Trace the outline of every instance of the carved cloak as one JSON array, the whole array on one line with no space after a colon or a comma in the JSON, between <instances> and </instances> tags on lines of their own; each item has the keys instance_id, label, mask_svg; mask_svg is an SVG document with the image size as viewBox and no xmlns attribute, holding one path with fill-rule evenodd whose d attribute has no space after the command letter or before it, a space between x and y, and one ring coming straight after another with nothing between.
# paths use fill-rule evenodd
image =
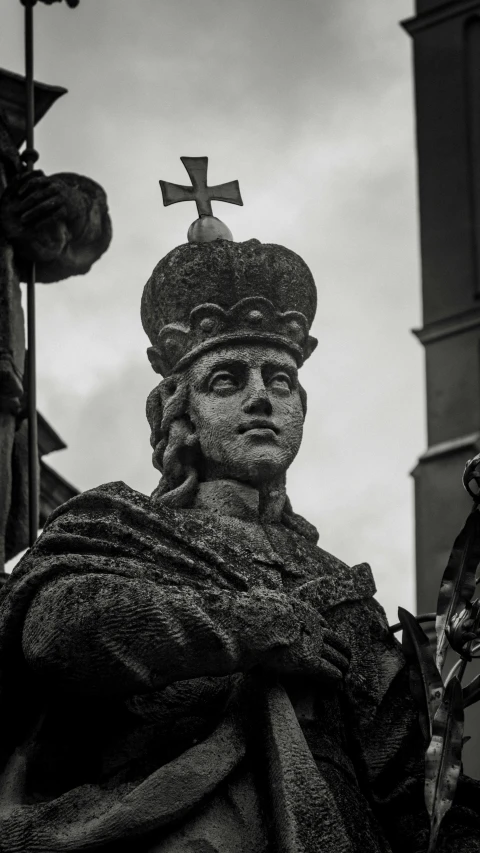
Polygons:
<instances>
[{"instance_id":1,"label":"carved cloak","mask_svg":"<svg viewBox=\"0 0 480 853\"><path fill-rule=\"evenodd\" d=\"M372 597L375 587L367 565L350 568L315 546L311 526L296 516L284 517L281 524L266 525L262 539L235 536L204 512L166 509L117 482L76 497L51 515L41 539L16 568L0 597L0 701L3 723L0 816L0 849L6 853L45 851L138 851L166 853L194 850L264 853L383 853L426 850L428 823L422 799L423 746L401 651L387 630L383 612ZM258 664L269 645L293 642L288 602L306 594L352 648L352 666L343 688L310 684L315 716L292 710L298 685L304 690L305 680L300 665L297 680L269 677ZM480 845L479 785L464 778L455 805L445 822L442 850L473 853Z\"/></svg>"}]
</instances>

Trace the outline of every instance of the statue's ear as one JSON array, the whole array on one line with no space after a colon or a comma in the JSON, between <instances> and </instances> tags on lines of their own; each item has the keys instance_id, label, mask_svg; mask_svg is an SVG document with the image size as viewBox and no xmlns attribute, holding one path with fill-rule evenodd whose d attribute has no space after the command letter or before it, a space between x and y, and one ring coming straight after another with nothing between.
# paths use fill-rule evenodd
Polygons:
<instances>
[{"instance_id":1,"label":"statue's ear","mask_svg":"<svg viewBox=\"0 0 480 853\"><path fill-rule=\"evenodd\" d=\"M306 343L304 347L304 359L309 358L316 348L318 344L318 340L314 337L309 335Z\"/></svg>"},{"instance_id":2,"label":"statue's ear","mask_svg":"<svg viewBox=\"0 0 480 853\"><path fill-rule=\"evenodd\" d=\"M163 376L169 373L169 369L165 362L161 352L155 347L151 346L152 347L147 348L147 352L148 358L153 369L157 373Z\"/></svg>"},{"instance_id":3,"label":"statue's ear","mask_svg":"<svg viewBox=\"0 0 480 853\"><path fill-rule=\"evenodd\" d=\"M307 394L305 390L301 384L299 382L298 390L299 388L299 394L303 411L303 415L304 419L304 421L307 413Z\"/></svg>"}]
</instances>

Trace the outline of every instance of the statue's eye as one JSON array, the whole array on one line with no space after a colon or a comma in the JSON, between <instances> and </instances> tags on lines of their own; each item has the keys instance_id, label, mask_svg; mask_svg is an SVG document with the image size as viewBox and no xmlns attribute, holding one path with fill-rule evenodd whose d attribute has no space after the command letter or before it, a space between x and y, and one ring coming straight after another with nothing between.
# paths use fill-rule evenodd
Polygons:
<instances>
[{"instance_id":1,"label":"statue's eye","mask_svg":"<svg viewBox=\"0 0 480 853\"><path fill-rule=\"evenodd\" d=\"M276 390L288 392L292 391L292 380L290 376L286 373L282 372L277 372L272 375L268 381L268 385L272 390Z\"/></svg>"},{"instance_id":2,"label":"statue's eye","mask_svg":"<svg viewBox=\"0 0 480 853\"><path fill-rule=\"evenodd\" d=\"M226 392L234 390L239 386L236 378L231 372L223 371L213 375L209 383L209 390L215 392Z\"/></svg>"}]
</instances>

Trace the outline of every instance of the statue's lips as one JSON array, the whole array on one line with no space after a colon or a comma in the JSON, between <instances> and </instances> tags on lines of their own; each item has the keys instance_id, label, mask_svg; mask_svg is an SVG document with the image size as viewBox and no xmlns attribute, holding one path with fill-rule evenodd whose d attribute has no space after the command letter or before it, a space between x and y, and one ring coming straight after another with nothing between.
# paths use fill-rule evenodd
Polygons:
<instances>
[{"instance_id":1,"label":"statue's lips","mask_svg":"<svg viewBox=\"0 0 480 853\"><path fill-rule=\"evenodd\" d=\"M266 420L257 420L246 424L240 425L238 432L241 434L252 432L258 434L272 434L276 435L279 433L279 429L271 422Z\"/></svg>"}]
</instances>

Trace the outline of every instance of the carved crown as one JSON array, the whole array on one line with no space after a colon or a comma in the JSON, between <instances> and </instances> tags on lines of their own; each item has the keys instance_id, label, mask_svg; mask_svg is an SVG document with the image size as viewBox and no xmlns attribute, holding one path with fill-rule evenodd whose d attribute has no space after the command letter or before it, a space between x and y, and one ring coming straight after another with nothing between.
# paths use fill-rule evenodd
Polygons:
<instances>
[{"instance_id":1,"label":"carved crown","mask_svg":"<svg viewBox=\"0 0 480 853\"><path fill-rule=\"evenodd\" d=\"M232 342L268 343L288 349L300 365L313 351L318 341L308 334L316 310L316 289L310 270L299 256L283 247L252 240L242 243L222 240L202 244L187 244L177 247L157 265L145 287L142 299L142 322L152 344L147 353L154 370L164 376L183 369L205 351Z\"/></svg>"}]
</instances>

